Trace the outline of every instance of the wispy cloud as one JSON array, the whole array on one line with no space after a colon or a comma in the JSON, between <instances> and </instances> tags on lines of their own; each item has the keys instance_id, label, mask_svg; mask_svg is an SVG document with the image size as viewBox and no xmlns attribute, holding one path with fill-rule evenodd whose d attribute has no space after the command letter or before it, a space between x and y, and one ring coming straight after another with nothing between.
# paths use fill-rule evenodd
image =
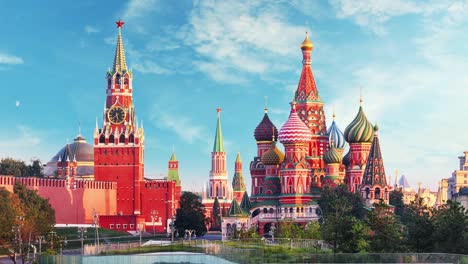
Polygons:
<instances>
[{"instance_id":1,"label":"wispy cloud","mask_svg":"<svg viewBox=\"0 0 468 264\"><path fill-rule=\"evenodd\" d=\"M214 80L235 83L246 77L245 74L253 74L258 75L265 74L267 70L273 72L288 69L280 62L286 57L297 53L297 43L304 37L305 27L291 24L285 16L280 12L282 4L270 4L266 8L263 1L201 1L196 4L190 14L186 37L184 40L185 44L192 47L202 60L198 61L195 65L199 66L199 70L207 74ZM226 72L230 72L235 78L223 75L220 71L212 70L220 66L221 64Z\"/></svg>"},{"instance_id":2,"label":"wispy cloud","mask_svg":"<svg viewBox=\"0 0 468 264\"><path fill-rule=\"evenodd\" d=\"M148 61L146 60L140 63L135 63L133 66L134 69L138 71L143 73L162 74L169 74L172 72L167 69L151 61Z\"/></svg>"},{"instance_id":3,"label":"wispy cloud","mask_svg":"<svg viewBox=\"0 0 468 264\"><path fill-rule=\"evenodd\" d=\"M359 1L349 0L329 0L336 12L336 17L343 19L350 19L360 26L369 28L377 34L382 35L386 34L387 32L383 24L394 17L406 15L418 14L423 15L429 15L435 12L445 9L448 5L448 1L423 1L413 0L409 1L401 0L363 0Z\"/></svg>"},{"instance_id":4,"label":"wispy cloud","mask_svg":"<svg viewBox=\"0 0 468 264\"><path fill-rule=\"evenodd\" d=\"M33 147L39 145L41 141L39 137L28 127L21 125L17 125L15 135L10 135L0 142L0 147L9 149L12 148L14 149L28 147Z\"/></svg>"},{"instance_id":5,"label":"wispy cloud","mask_svg":"<svg viewBox=\"0 0 468 264\"><path fill-rule=\"evenodd\" d=\"M89 34L93 33L97 33L100 32L100 29L99 29L95 27L90 25L86 25L84 29L85 32Z\"/></svg>"},{"instance_id":6,"label":"wispy cloud","mask_svg":"<svg viewBox=\"0 0 468 264\"><path fill-rule=\"evenodd\" d=\"M23 64L24 62L22 58L20 57L0 52L0 64L14 65Z\"/></svg>"},{"instance_id":7,"label":"wispy cloud","mask_svg":"<svg viewBox=\"0 0 468 264\"><path fill-rule=\"evenodd\" d=\"M157 7L156 2L156 0L130 0L125 10L123 15L123 19L129 19L138 17L146 15L149 12L153 10Z\"/></svg>"}]
</instances>

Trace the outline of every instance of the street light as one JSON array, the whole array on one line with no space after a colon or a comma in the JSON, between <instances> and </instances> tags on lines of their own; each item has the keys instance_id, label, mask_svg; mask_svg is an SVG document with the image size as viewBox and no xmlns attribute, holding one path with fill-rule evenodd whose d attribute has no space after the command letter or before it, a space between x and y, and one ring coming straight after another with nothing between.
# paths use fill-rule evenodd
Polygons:
<instances>
[{"instance_id":1,"label":"street light","mask_svg":"<svg viewBox=\"0 0 468 264\"><path fill-rule=\"evenodd\" d=\"M171 223L169 224L171 235L171 242L175 241L174 240L174 233L176 229L175 228L175 220L176 218L174 214L171 218Z\"/></svg>"},{"instance_id":2,"label":"street light","mask_svg":"<svg viewBox=\"0 0 468 264\"><path fill-rule=\"evenodd\" d=\"M158 213L158 211L156 210L152 210L151 213L151 217L153 229L153 237L155 237L155 224L154 224L156 217Z\"/></svg>"},{"instance_id":3,"label":"street light","mask_svg":"<svg viewBox=\"0 0 468 264\"><path fill-rule=\"evenodd\" d=\"M84 255L84 243L85 233L87 233L87 228L85 227L78 227L78 234L80 235L81 245L81 254Z\"/></svg>"},{"instance_id":4,"label":"street light","mask_svg":"<svg viewBox=\"0 0 468 264\"><path fill-rule=\"evenodd\" d=\"M138 228L140 240L139 241L139 245L141 248L142 242L142 232L144 227L142 223L140 223L139 225L138 223Z\"/></svg>"},{"instance_id":5,"label":"street light","mask_svg":"<svg viewBox=\"0 0 468 264\"><path fill-rule=\"evenodd\" d=\"M276 228L275 226L275 222L274 224L273 222L270 228L269 234L271 235L272 241L273 243L274 241L274 232Z\"/></svg>"},{"instance_id":6,"label":"street light","mask_svg":"<svg viewBox=\"0 0 468 264\"><path fill-rule=\"evenodd\" d=\"M196 231L193 229L186 229L185 231L185 235L186 239L188 237L190 243L192 236L192 234Z\"/></svg>"},{"instance_id":7,"label":"street light","mask_svg":"<svg viewBox=\"0 0 468 264\"><path fill-rule=\"evenodd\" d=\"M99 224L99 216L97 212L93 209L93 221L95 228L95 237L96 253L99 254L99 232L98 228Z\"/></svg>"},{"instance_id":8,"label":"street light","mask_svg":"<svg viewBox=\"0 0 468 264\"><path fill-rule=\"evenodd\" d=\"M36 238L37 242L38 240L39 246L39 255L41 255L42 251L42 243L44 239L44 236L42 235L38 236Z\"/></svg>"}]
</instances>

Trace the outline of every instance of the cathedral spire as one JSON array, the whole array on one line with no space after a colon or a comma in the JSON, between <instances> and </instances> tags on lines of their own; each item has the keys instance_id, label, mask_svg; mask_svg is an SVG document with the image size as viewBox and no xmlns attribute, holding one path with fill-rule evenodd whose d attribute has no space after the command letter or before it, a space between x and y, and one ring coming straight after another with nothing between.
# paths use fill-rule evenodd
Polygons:
<instances>
[{"instance_id":1,"label":"cathedral spire","mask_svg":"<svg viewBox=\"0 0 468 264\"><path fill-rule=\"evenodd\" d=\"M302 71L297 90L295 94L295 100L299 102L312 101L320 101L320 99L311 67L311 53L313 48L313 44L309 39L308 33L306 31L306 36L304 40L301 45L301 49L303 54L303 62L302 60L303 66Z\"/></svg>"},{"instance_id":2,"label":"cathedral spire","mask_svg":"<svg viewBox=\"0 0 468 264\"><path fill-rule=\"evenodd\" d=\"M220 116L221 108L218 107L216 110L217 110L218 115L216 131L214 144L213 151L214 152L225 152L224 148L223 139L222 133Z\"/></svg>"},{"instance_id":3,"label":"cathedral spire","mask_svg":"<svg viewBox=\"0 0 468 264\"><path fill-rule=\"evenodd\" d=\"M124 22L120 20L116 22L115 22L117 26L118 30L118 37L115 54L113 66L113 72L122 72L127 71L127 67L125 58L125 54L122 40L121 31L122 26L123 28Z\"/></svg>"}]
</instances>

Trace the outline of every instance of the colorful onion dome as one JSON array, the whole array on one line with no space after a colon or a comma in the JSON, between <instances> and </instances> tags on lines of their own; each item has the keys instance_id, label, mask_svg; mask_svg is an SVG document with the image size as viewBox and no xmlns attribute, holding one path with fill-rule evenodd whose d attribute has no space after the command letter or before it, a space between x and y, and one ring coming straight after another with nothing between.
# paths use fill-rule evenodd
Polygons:
<instances>
[{"instance_id":1,"label":"colorful onion dome","mask_svg":"<svg viewBox=\"0 0 468 264\"><path fill-rule=\"evenodd\" d=\"M278 138L280 142L284 144L291 143L299 143L308 142L311 140L312 134L309 129L305 124L299 117L296 111L295 102L293 102L291 112L289 118L281 128L279 134Z\"/></svg>"},{"instance_id":2,"label":"colorful onion dome","mask_svg":"<svg viewBox=\"0 0 468 264\"><path fill-rule=\"evenodd\" d=\"M282 163L284 159L284 154L276 147L276 143L277 142L273 141L270 148L263 154L261 158L261 162L265 165L278 165Z\"/></svg>"},{"instance_id":3,"label":"colorful onion dome","mask_svg":"<svg viewBox=\"0 0 468 264\"><path fill-rule=\"evenodd\" d=\"M336 124L335 120L334 119L331 125L327 131L327 134L329 138L329 142L330 146L332 141L333 141L336 147L336 148L343 149L345 145L345 140L343 132L340 130ZM335 115L333 115L333 120L335 117Z\"/></svg>"},{"instance_id":4,"label":"colorful onion dome","mask_svg":"<svg viewBox=\"0 0 468 264\"><path fill-rule=\"evenodd\" d=\"M366 142L371 143L373 139L374 132L373 125L368 120L363 111L362 106L360 106L359 111L357 115L351 123L346 127L344 134L346 140L350 143L362 143Z\"/></svg>"},{"instance_id":5,"label":"colorful onion dome","mask_svg":"<svg viewBox=\"0 0 468 264\"><path fill-rule=\"evenodd\" d=\"M351 160L351 155L349 150L346 155L342 158L342 161L343 165L348 166L350 164Z\"/></svg>"},{"instance_id":6,"label":"colorful onion dome","mask_svg":"<svg viewBox=\"0 0 468 264\"><path fill-rule=\"evenodd\" d=\"M262 120L255 129L254 133L254 137L256 141L271 141L274 135L275 138L279 137L278 136L278 132L276 127L271 121L268 116L267 109L266 107L264 116Z\"/></svg>"},{"instance_id":7,"label":"colorful onion dome","mask_svg":"<svg viewBox=\"0 0 468 264\"><path fill-rule=\"evenodd\" d=\"M323 159L326 164L341 163L342 159L342 157L335 146L333 141L332 141L330 149L323 155Z\"/></svg>"}]
</instances>

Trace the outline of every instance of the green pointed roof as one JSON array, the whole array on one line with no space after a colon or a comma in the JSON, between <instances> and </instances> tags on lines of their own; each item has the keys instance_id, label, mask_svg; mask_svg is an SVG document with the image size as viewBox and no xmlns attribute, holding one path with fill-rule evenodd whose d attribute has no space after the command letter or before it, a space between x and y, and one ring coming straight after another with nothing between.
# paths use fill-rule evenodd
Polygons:
<instances>
[{"instance_id":1,"label":"green pointed roof","mask_svg":"<svg viewBox=\"0 0 468 264\"><path fill-rule=\"evenodd\" d=\"M177 161L176 155L174 151L171 156L170 161Z\"/></svg>"},{"instance_id":2,"label":"green pointed roof","mask_svg":"<svg viewBox=\"0 0 468 264\"><path fill-rule=\"evenodd\" d=\"M228 212L228 216L232 217L233 216L245 216L246 214L241 208L235 199L231 202L231 204Z\"/></svg>"},{"instance_id":3,"label":"green pointed roof","mask_svg":"<svg viewBox=\"0 0 468 264\"><path fill-rule=\"evenodd\" d=\"M168 180L170 181L174 181L176 182L176 186L181 186L181 183L178 171L178 168L171 168L169 165L168 174ZM169 163L173 162L177 162L177 161L176 157L175 152L173 152L169 161Z\"/></svg>"},{"instance_id":4,"label":"green pointed roof","mask_svg":"<svg viewBox=\"0 0 468 264\"><path fill-rule=\"evenodd\" d=\"M245 191L240 204L241 209L245 212L248 213L252 207L249 197L247 193L247 191Z\"/></svg>"},{"instance_id":5,"label":"green pointed roof","mask_svg":"<svg viewBox=\"0 0 468 264\"><path fill-rule=\"evenodd\" d=\"M223 141L222 131L221 126L220 113L221 109L219 108L217 109L218 115L217 124L215 138L214 143L213 152L225 152Z\"/></svg>"}]
</instances>

